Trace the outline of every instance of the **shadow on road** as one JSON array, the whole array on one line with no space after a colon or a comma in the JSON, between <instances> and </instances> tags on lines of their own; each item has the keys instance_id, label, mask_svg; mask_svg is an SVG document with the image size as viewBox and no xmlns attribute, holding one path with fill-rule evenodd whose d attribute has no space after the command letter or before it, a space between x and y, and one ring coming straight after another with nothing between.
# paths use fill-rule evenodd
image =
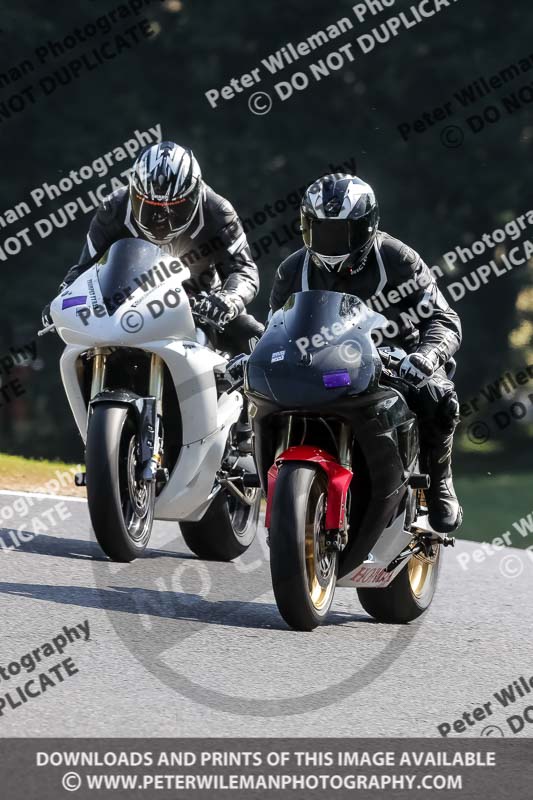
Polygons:
<instances>
[{"instance_id":1,"label":"shadow on road","mask_svg":"<svg viewBox=\"0 0 533 800\"><path fill-rule=\"evenodd\" d=\"M79 587L75 586L13 583L0 582L0 594L4 594L81 607L100 609L108 611L191 622L242 628L290 630L282 620L274 603L227 600L207 600L200 595L171 591L160 591L136 587L115 586L104 589L93 587ZM355 623L376 624L369 616L332 611L325 627Z\"/></svg>"},{"instance_id":2,"label":"shadow on road","mask_svg":"<svg viewBox=\"0 0 533 800\"><path fill-rule=\"evenodd\" d=\"M29 541L21 541L20 545L16 547L16 551L62 558L99 561L105 562L109 560L103 553L97 542L93 540L83 540L67 538L61 538L57 535L34 534L28 531L20 531L22 537L26 536ZM186 559L192 559L196 557L191 553L179 552L148 548L141 558L146 559L173 558Z\"/></svg>"}]
</instances>

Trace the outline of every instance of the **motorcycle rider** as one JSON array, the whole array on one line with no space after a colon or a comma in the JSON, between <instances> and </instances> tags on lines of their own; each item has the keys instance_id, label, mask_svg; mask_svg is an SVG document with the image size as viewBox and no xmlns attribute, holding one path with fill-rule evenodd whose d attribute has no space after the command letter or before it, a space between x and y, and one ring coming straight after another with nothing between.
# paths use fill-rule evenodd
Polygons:
<instances>
[{"instance_id":1,"label":"motorcycle rider","mask_svg":"<svg viewBox=\"0 0 533 800\"><path fill-rule=\"evenodd\" d=\"M431 486L426 492L430 524L437 532L450 533L462 523L462 511L453 486L451 460L454 431L459 419L459 405L454 385L447 375L446 366L460 346L462 335L460 319L444 298L431 272L418 253L402 242L379 229L379 209L372 187L356 176L345 174L323 176L308 188L301 202L301 223L304 246L286 258L278 268L270 298L272 312L281 308L292 293L314 288L349 293L366 301L388 297L387 307L381 312L397 325L399 335L395 343L405 349L408 354L400 363L399 374L417 391L408 399L418 416L421 444L421 470L430 474ZM416 326L404 312L425 309Z\"/></svg>"},{"instance_id":2,"label":"motorcycle rider","mask_svg":"<svg viewBox=\"0 0 533 800\"><path fill-rule=\"evenodd\" d=\"M192 151L173 142L166 141L144 149L134 162L128 187L120 188L107 197L94 214L78 264L69 270L59 288L63 290L83 272L96 263L113 243L121 239L134 237L149 241L159 246L163 252L181 260L191 270L191 279L183 283L194 309L206 319L225 328L222 332L209 331L215 345L233 355L250 352L250 341L262 334L264 327L252 316L244 313L245 308L257 295L259 288L259 276L242 226L233 206L203 181L200 167ZM49 304L42 312L44 326L52 324Z\"/></svg>"},{"instance_id":3,"label":"motorcycle rider","mask_svg":"<svg viewBox=\"0 0 533 800\"><path fill-rule=\"evenodd\" d=\"M257 295L259 288L259 276L244 230L233 206L203 181L199 164L192 151L173 142L166 141L144 149L134 162L128 187L118 189L105 199L94 215L78 264L70 269L59 287L60 292L99 260L113 243L124 238L140 238L158 245L163 252L181 260L191 273L191 279L183 283L194 311L199 313L202 319L213 322L219 329L207 325L206 332L215 346L233 356L250 352L253 341L262 335L265 327L252 316L244 313L245 308ZM251 452L251 428L245 403L236 430L241 452ZM42 312L43 326L52 324L49 303Z\"/></svg>"}]
</instances>

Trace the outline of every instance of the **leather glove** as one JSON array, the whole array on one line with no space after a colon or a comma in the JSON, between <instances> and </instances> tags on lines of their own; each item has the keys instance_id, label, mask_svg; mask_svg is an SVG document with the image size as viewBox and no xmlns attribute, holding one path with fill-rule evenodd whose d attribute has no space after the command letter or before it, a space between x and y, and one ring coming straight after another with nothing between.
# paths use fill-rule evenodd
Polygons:
<instances>
[{"instance_id":1,"label":"leather glove","mask_svg":"<svg viewBox=\"0 0 533 800\"><path fill-rule=\"evenodd\" d=\"M226 367L225 377L233 388L241 386L244 381L244 375L246 366L249 356L243 353L232 358L228 363Z\"/></svg>"},{"instance_id":2,"label":"leather glove","mask_svg":"<svg viewBox=\"0 0 533 800\"><path fill-rule=\"evenodd\" d=\"M244 304L241 298L237 295L222 290L212 294L195 298L192 306L195 312L221 328L225 326L239 315L244 308Z\"/></svg>"},{"instance_id":3,"label":"leather glove","mask_svg":"<svg viewBox=\"0 0 533 800\"><path fill-rule=\"evenodd\" d=\"M42 319L42 323L43 327L48 327L54 324L50 314L50 310L51 304L47 303L43 309L41 317Z\"/></svg>"},{"instance_id":4,"label":"leather glove","mask_svg":"<svg viewBox=\"0 0 533 800\"><path fill-rule=\"evenodd\" d=\"M419 389L425 386L433 376L438 366L435 361L431 356L420 353L414 353L406 356L400 363L399 368L399 376L415 388Z\"/></svg>"}]
</instances>

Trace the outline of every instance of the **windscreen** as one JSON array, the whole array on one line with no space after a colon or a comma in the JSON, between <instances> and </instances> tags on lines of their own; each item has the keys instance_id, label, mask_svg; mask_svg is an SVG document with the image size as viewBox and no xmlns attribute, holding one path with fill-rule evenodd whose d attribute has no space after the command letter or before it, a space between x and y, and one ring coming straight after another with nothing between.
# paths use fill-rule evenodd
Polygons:
<instances>
[{"instance_id":1,"label":"windscreen","mask_svg":"<svg viewBox=\"0 0 533 800\"><path fill-rule=\"evenodd\" d=\"M375 350L370 334L373 328L382 326L387 320L371 310L357 297L342 293L313 290L292 295L283 308L273 316L265 333L253 352L248 363L248 386L251 391L273 399L283 407L303 407L326 403L341 395L362 393L367 390L375 377Z\"/></svg>"},{"instance_id":2,"label":"windscreen","mask_svg":"<svg viewBox=\"0 0 533 800\"><path fill-rule=\"evenodd\" d=\"M358 331L365 333L373 327L379 326L382 317L374 312L362 301L354 295L329 291L312 290L292 294L283 308L283 321L288 333L298 339L308 338L312 346L313 338L318 348L324 346L322 340L339 344L348 336Z\"/></svg>"},{"instance_id":3,"label":"windscreen","mask_svg":"<svg viewBox=\"0 0 533 800\"><path fill-rule=\"evenodd\" d=\"M97 264L97 275L104 302L109 315L115 313L122 303L137 289L153 280L153 269L164 255L158 246L143 240L130 238L121 240L113 244Z\"/></svg>"}]
</instances>

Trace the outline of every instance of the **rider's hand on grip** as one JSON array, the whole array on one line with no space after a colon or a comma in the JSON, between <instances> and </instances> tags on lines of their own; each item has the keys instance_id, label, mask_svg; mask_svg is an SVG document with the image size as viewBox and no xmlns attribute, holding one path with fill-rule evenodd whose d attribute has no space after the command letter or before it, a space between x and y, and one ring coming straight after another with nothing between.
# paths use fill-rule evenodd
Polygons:
<instances>
[{"instance_id":1,"label":"rider's hand on grip","mask_svg":"<svg viewBox=\"0 0 533 800\"><path fill-rule=\"evenodd\" d=\"M197 295L191 305L195 314L201 316L221 329L238 316L241 310L242 300L236 296L222 290L209 295Z\"/></svg>"},{"instance_id":2,"label":"rider's hand on grip","mask_svg":"<svg viewBox=\"0 0 533 800\"><path fill-rule=\"evenodd\" d=\"M243 384L244 380L244 372L249 356L243 353L231 359L226 366L225 378L232 387L233 388L237 388Z\"/></svg>"},{"instance_id":3,"label":"rider's hand on grip","mask_svg":"<svg viewBox=\"0 0 533 800\"><path fill-rule=\"evenodd\" d=\"M414 353L405 357L401 362L399 366L399 376L413 387L419 389L426 385L435 373L435 366L432 360L426 356L419 353Z\"/></svg>"}]
</instances>

